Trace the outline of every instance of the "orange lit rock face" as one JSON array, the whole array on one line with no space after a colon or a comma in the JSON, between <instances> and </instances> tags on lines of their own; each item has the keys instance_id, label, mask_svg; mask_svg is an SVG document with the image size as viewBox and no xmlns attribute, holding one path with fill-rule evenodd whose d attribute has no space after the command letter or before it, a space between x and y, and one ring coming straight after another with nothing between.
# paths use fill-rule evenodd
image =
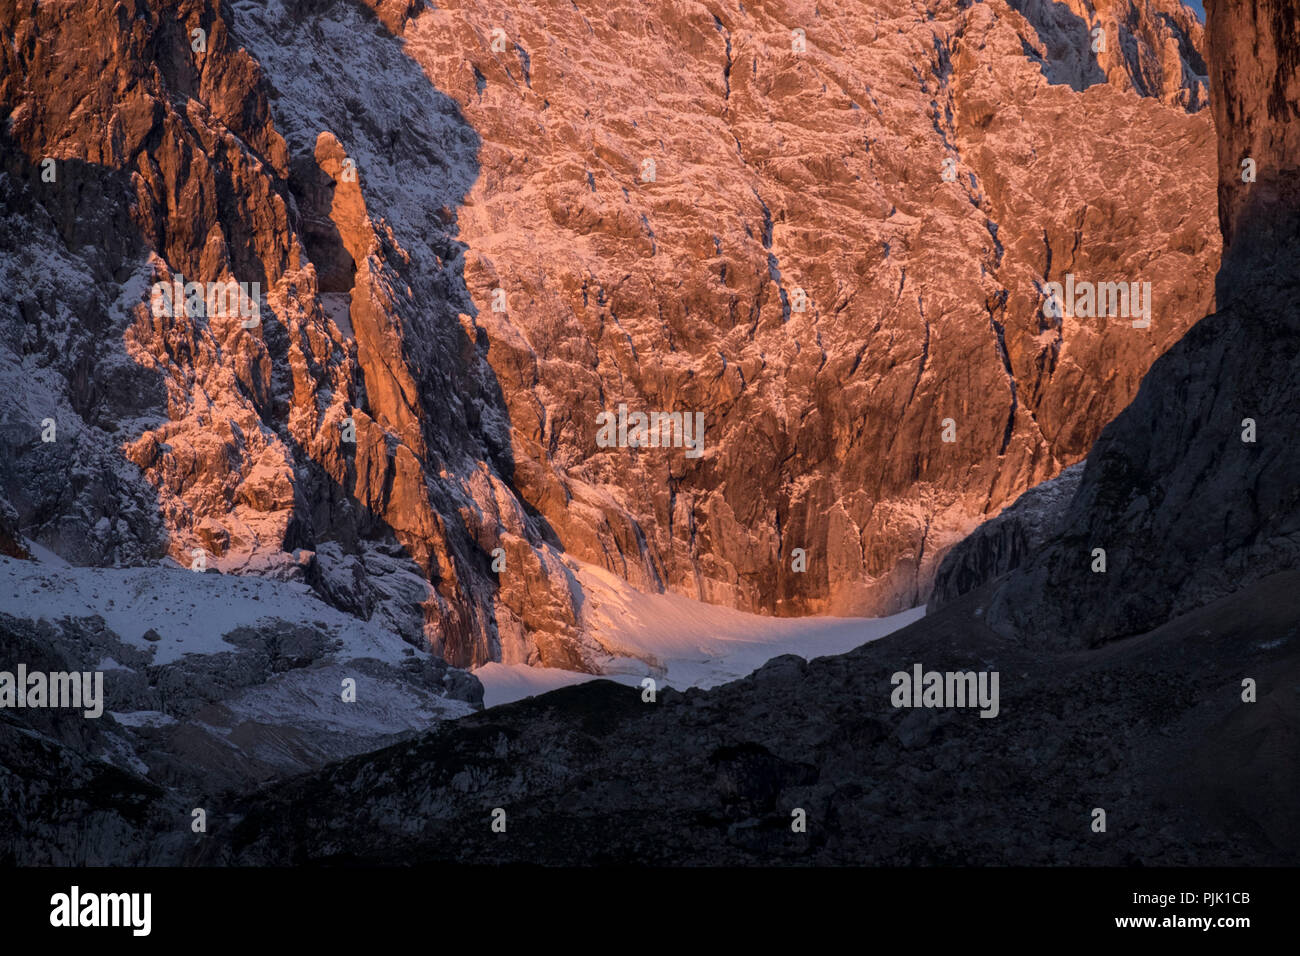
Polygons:
<instances>
[{"instance_id":1,"label":"orange lit rock face","mask_svg":"<svg viewBox=\"0 0 1300 956\"><path fill-rule=\"evenodd\" d=\"M30 386L66 419L82 422L66 475L97 461L122 473L76 500L29 457L12 456L0 478L27 534L89 564L206 552L210 567L302 578L340 606L385 620L461 665L496 659L592 670L603 653L583 632L582 600L562 555L602 565L636 584L766 613L884 613L922 601L943 550L1022 491L1082 457L1155 359L1210 307L1218 257L1213 136L1198 67L1199 29L1176 3L1116 4L1101 15L1140 26L1137 59L1092 52L1088 30L999 2L917 8L897 1L584 5L550 0L535 4L378 4L377 19L353 3L45 5L9 24L0 99L9 115L5 197L38 240L4 275L16 287L56 253L74 264L9 297L22 305L3 338L15 364L47 370ZM1041 287L1069 273L1086 280L1151 282L1155 307L1148 330L1121 318L1045 318ZM199 282L260 282L260 326L214 316L152 316L148 288L171 273ZM619 408L704 415L702 456L677 448L601 447L598 416ZM44 156L58 159L58 184L40 182Z\"/></svg>"},{"instance_id":2,"label":"orange lit rock face","mask_svg":"<svg viewBox=\"0 0 1300 956\"><path fill-rule=\"evenodd\" d=\"M405 48L437 88L455 97L482 141L480 175L458 217L468 283L511 414L517 487L556 530L566 550L651 588L662 584L708 600L777 613L882 613L918 601L945 546L1022 490L1082 456L1104 423L1127 403L1146 368L1208 303L1219 246L1208 196L1214 174L1209 118L1176 107L1204 103L1204 80L1191 76L1166 21L1148 15L1138 82L1172 106L1122 90L1114 54L1085 93L1047 82L1033 58L1076 44L1078 64L1090 61L1090 35L1037 30L1000 3L937 9L927 21L906 4L875 4L697 5L651 18L637 5L615 5L599 17L564 3L487 11L443 5L405 24ZM1152 281L1160 316L1146 332L1118 320L1042 320L1038 285L1066 274ZM596 448L597 414L618 407L706 413L705 454L694 462L677 450ZM806 574L790 570L794 547L813 556ZM1199 43L1196 21L1174 4L1171 12ZM955 420L958 442L940 442L942 419ZM794 53L793 27L805 29L805 53ZM492 311L495 288L505 290L508 311ZM492 52L492 28L505 31L504 52ZM957 182L940 177L947 157L956 161ZM798 288L809 299L805 312L791 308Z\"/></svg>"}]
</instances>

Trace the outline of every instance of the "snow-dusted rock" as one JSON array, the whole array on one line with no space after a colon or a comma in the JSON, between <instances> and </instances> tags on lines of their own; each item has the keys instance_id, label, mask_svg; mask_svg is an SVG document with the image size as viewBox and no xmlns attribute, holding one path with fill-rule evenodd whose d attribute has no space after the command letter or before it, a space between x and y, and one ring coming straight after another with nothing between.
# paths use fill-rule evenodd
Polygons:
<instances>
[{"instance_id":1,"label":"snow-dusted rock","mask_svg":"<svg viewBox=\"0 0 1300 956\"><path fill-rule=\"evenodd\" d=\"M601 656L565 556L603 568L637 587L765 614L884 615L922 602L945 550L982 520L1082 456L1155 358L1209 307L1219 244L1210 200L1215 162L1208 111L1200 109L1196 27L1174 0L1101 6L1121 28L1094 61L1087 25L1000 1L921 8L902 0L602 4L598 10L560 0L471 4L246 2L119 5L94 1L26 7L2 26L16 38L0 50L0 102L6 111L0 223L0 495L15 509L19 531L76 564L142 566L162 559L296 582L460 666L496 661L594 671ZM1152 282L1154 320L1044 318L1042 287L1065 275ZM703 416L699 458L679 448L613 448L597 441L599 416L620 406ZM156 314L150 286L173 279L257 283L261 317Z\"/></svg>"},{"instance_id":2,"label":"snow-dusted rock","mask_svg":"<svg viewBox=\"0 0 1300 956\"><path fill-rule=\"evenodd\" d=\"M481 707L482 687L471 675L404 641L395 631L355 618L321 602L304 584L175 569L96 569L0 557L0 659L10 672L19 661L36 670L40 654L53 658L48 670L102 671L104 718L55 720L30 709L9 712L77 731L76 742L88 752L163 784L209 793L311 769L331 760L368 750ZM355 681L355 701L344 700L344 680Z\"/></svg>"}]
</instances>

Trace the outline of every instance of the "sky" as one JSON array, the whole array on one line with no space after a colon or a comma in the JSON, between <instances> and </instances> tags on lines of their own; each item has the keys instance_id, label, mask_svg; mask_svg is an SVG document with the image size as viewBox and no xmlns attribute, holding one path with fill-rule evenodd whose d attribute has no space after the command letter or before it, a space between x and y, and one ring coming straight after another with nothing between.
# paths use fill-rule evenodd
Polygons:
<instances>
[{"instance_id":1,"label":"sky","mask_svg":"<svg viewBox=\"0 0 1300 956\"><path fill-rule=\"evenodd\" d=\"M1205 19L1205 13L1203 4L1203 0L1185 0L1183 1L1195 11L1203 23Z\"/></svg>"}]
</instances>

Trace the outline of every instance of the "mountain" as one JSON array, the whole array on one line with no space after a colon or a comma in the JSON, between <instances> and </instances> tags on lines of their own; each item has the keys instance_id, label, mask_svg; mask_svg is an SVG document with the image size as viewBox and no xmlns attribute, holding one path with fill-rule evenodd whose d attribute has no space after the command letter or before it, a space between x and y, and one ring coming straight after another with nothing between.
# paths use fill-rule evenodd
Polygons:
<instances>
[{"instance_id":1,"label":"mountain","mask_svg":"<svg viewBox=\"0 0 1300 956\"><path fill-rule=\"evenodd\" d=\"M1300 312L1295 305L1300 287L1295 265L1300 248L1300 191L1295 184L1300 131L1296 4L1284 2L1244 3L1218 1L1208 8L1209 27L1221 40L1211 61L1214 110L1219 131L1219 206L1225 253L1218 279L1219 310L1201 321L1151 368L1132 404L1105 428L1091 453L1057 539L1001 583L990 605L989 620L996 629L1025 638L1085 647L1141 633L1172 617L1296 566L1300 558L1300 453L1292 439L1300 425L1295 389L1300 377ZM1105 550L1106 572L1093 571L1093 552ZM1253 161L1257 179L1245 182L1244 161Z\"/></svg>"},{"instance_id":2,"label":"mountain","mask_svg":"<svg viewBox=\"0 0 1300 956\"><path fill-rule=\"evenodd\" d=\"M1222 304L1153 365L1132 405L1106 427L1070 488L1037 489L955 554L976 585L951 574L952 589L925 619L848 654L809 662L790 655L718 690L666 693L651 704L631 690L603 680L467 717L448 731L340 763L262 792L226 840L197 850L194 861L247 863L486 862L703 864L1293 865L1300 859L1299 752L1300 574L1295 569L1295 461L1283 435L1292 433L1296 403L1294 140L1300 89L1300 4L1220 2L1209 5L1210 67L1220 146L1220 211L1226 252L1218 280ZM954 707L899 707L893 688L916 667L1001 678L995 715ZM1240 415L1257 414L1256 442L1242 441ZM1109 545L1106 572L1091 570L1093 544ZM1259 165L1256 184L1241 181L1243 151ZM507 814L504 834L489 825L498 807Z\"/></svg>"},{"instance_id":3,"label":"mountain","mask_svg":"<svg viewBox=\"0 0 1300 956\"><path fill-rule=\"evenodd\" d=\"M0 709L0 860L13 864L255 864L447 862L1224 864L1297 862L1297 506L1286 434L1294 419L1296 4L1212 4L1208 58L1197 21L1180 3L839 3L499 4L91 1L0 6L0 234L0 658L46 669L105 673L105 715ZM992 710L896 707L894 679L917 668L1001 677ZM621 409L689 415L691 444L629 448L609 422ZM1087 316L1078 289L1149 282L1151 314ZM483 710L484 686L461 667L482 666L489 687L542 688L553 670L617 675ZM885 614L925 602L932 613L877 623L779 619L811 614ZM710 690L663 685L728 681L791 640L802 650Z\"/></svg>"},{"instance_id":4,"label":"mountain","mask_svg":"<svg viewBox=\"0 0 1300 956\"><path fill-rule=\"evenodd\" d=\"M1159 355L1212 307L1220 241L1212 216L1215 161L1199 23L1175 0L1097 5L1055 4L867 2L504 3L93 1L81 4L7 4L0 10L1 110L0 482L7 554L32 541L78 566L193 566L305 585L335 608L381 625L456 666L532 664L595 672L609 655L569 560L611 572L634 586L766 615L884 615L923 603L945 550L1021 493L1081 459ZM1152 323L1045 315L1046 287L1069 274L1087 282L1150 282ZM696 447L606 447L600 427L620 407L702 420ZM247 292L250 316L169 285L178 281Z\"/></svg>"}]
</instances>

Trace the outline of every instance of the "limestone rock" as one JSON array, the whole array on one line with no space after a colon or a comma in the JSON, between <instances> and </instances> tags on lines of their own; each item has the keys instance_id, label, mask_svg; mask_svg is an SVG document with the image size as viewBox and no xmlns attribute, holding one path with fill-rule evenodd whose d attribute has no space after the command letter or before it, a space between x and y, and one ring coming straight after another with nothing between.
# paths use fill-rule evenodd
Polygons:
<instances>
[{"instance_id":1,"label":"limestone rock","mask_svg":"<svg viewBox=\"0 0 1300 956\"><path fill-rule=\"evenodd\" d=\"M993 626L1031 641L1092 645L1138 633L1296 564L1300 557L1300 450L1294 440L1300 429L1295 389L1300 377L1300 314L1295 263L1300 252L1300 191L1294 186L1300 127L1300 60L1295 55L1300 9L1294 2L1243 3L1223 0L1210 6L1211 76L1220 136L1220 215L1227 252L1218 279L1221 309L1203 319L1151 368L1133 402L1103 432L1092 452L1059 536L1000 585L988 612ZM1239 158L1247 152L1259 160L1259 181L1243 183ZM1091 551L1099 546L1107 551L1107 572L1091 571Z\"/></svg>"},{"instance_id":2,"label":"limestone rock","mask_svg":"<svg viewBox=\"0 0 1300 956\"><path fill-rule=\"evenodd\" d=\"M1211 213L1215 160L1195 23L1174 0L1102 4L1098 16L1118 25L1108 53L1093 55L1079 5L944 4L925 11L905 1L606 3L597 14L563 0L450 4L186 0L180 4L90 2L6 8L0 86L4 125L0 278L0 492L15 508L18 532L76 564L129 566L165 562L309 583L321 595L462 666L497 660L594 670L605 651L582 624L581 593L561 557L597 564L638 586L770 614L883 614L923 602L946 549L1023 492L1080 459L1156 358L1211 306L1220 245ZM1154 320L1045 318L1044 285L1065 276L1152 282ZM703 416L699 458L680 447L607 447L597 442L598 416L619 408ZM154 283L244 288L256 309L157 307Z\"/></svg>"}]
</instances>

